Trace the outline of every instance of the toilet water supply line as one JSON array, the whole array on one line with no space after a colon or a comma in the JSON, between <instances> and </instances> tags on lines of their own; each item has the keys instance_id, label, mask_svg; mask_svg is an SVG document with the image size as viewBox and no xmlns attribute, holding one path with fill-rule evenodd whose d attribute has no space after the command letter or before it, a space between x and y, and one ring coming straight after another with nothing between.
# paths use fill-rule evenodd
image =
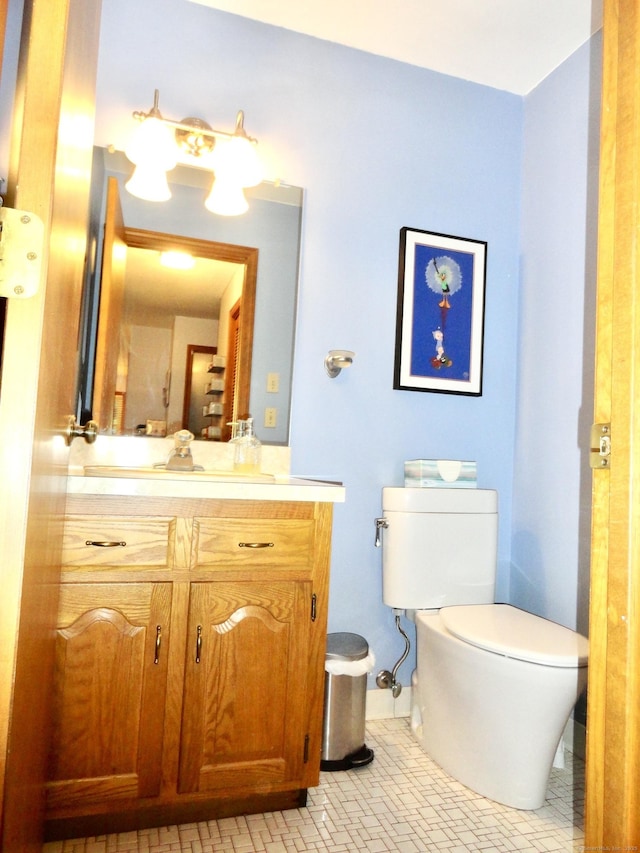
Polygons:
<instances>
[{"instance_id":1,"label":"toilet water supply line","mask_svg":"<svg viewBox=\"0 0 640 853\"><path fill-rule=\"evenodd\" d=\"M390 688L394 699L398 697L402 690L402 686L397 680L397 673L409 654L410 646L409 638L400 623L400 617L404 610L393 608L395 619L396 628L405 640L405 648L403 653L391 671L387 670L381 670L376 677L376 683L379 688L384 689ZM375 547L381 547L381 538L380 531L388 527L388 521L384 518L375 518L375 524L376 528Z\"/></svg>"},{"instance_id":2,"label":"toilet water supply line","mask_svg":"<svg viewBox=\"0 0 640 853\"><path fill-rule=\"evenodd\" d=\"M406 659L408 655L410 647L410 642L406 633L400 625L400 616L403 611L394 609L396 627L405 640L405 649L402 655L396 663L391 672L388 670L381 670L376 677L376 683L379 688L383 689L390 688L392 692L393 698L397 698L400 694L402 690L402 686L396 679L399 668Z\"/></svg>"}]
</instances>

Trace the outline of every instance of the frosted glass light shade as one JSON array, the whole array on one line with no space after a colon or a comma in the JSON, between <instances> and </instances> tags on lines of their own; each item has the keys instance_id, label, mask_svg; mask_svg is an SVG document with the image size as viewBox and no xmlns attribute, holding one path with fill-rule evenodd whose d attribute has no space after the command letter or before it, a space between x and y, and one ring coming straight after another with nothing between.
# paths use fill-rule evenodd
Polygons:
<instances>
[{"instance_id":1,"label":"frosted glass light shade","mask_svg":"<svg viewBox=\"0 0 640 853\"><path fill-rule=\"evenodd\" d=\"M251 143L246 137L236 135L225 141L218 142L212 156L212 166L218 176L235 182L243 187L250 187L255 186L263 180L263 170L259 160L255 144Z\"/></svg>"},{"instance_id":2,"label":"frosted glass light shade","mask_svg":"<svg viewBox=\"0 0 640 853\"><path fill-rule=\"evenodd\" d=\"M225 179L227 178L216 177L209 195L205 202L205 206L209 211L220 215L231 216L241 215L248 210L248 204L244 194L242 186L236 182Z\"/></svg>"},{"instance_id":3,"label":"frosted glass light shade","mask_svg":"<svg viewBox=\"0 0 640 853\"><path fill-rule=\"evenodd\" d=\"M160 169L167 171L174 168L177 162L177 148L172 130L158 118L150 117L139 123L125 149L125 153L128 159L136 165L143 164L147 167Z\"/></svg>"},{"instance_id":4,"label":"frosted glass light shade","mask_svg":"<svg viewBox=\"0 0 640 853\"><path fill-rule=\"evenodd\" d=\"M130 179L126 182L125 187L131 194L144 200L160 202L169 200L171 197L171 192L167 180L166 172L154 166L148 166L145 164L136 166Z\"/></svg>"}]
</instances>

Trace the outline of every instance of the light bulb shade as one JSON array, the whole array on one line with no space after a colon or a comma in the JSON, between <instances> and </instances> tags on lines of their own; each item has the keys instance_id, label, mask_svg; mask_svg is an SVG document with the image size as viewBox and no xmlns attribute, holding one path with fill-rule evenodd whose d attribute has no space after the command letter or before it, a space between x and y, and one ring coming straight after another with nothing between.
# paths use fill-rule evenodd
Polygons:
<instances>
[{"instance_id":1,"label":"light bulb shade","mask_svg":"<svg viewBox=\"0 0 640 853\"><path fill-rule=\"evenodd\" d=\"M235 182L222 178L216 176L210 193L205 202L205 206L210 212L226 216L234 216L244 214L248 209L248 204L244 194L242 186Z\"/></svg>"},{"instance_id":2,"label":"light bulb shade","mask_svg":"<svg viewBox=\"0 0 640 853\"><path fill-rule=\"evenodd\" d=\"M165 170L144 164L136 166L130 179L126 182L125 187L131 194L144 200L160 202L165 201L171 198L171 192L169 188Z\"/></svg>"},{"instance_id":3,"label":"light bulb shade","mask_svg":"<svg viewBox=\"0 0 640 853\"><path fill-rule=\"evenodd\" d=\"M149 117L142 121L135 129L128 144L125 149L125 154L129 160L138 166L142 164L146 166L167 171L174 168L177 162L177 148L172 130L160 119L153 117Z\"/></svg>"},{"instance_id":4,"label":"light bulb shade","mask_svg":"<svg viewBox=\"0 0 640 853\"><path fill-rule=\"evenodd\" d=\"M229 139L216 145L212 157L213 169L217 176L238 184L242 187L250 187L255 186L263 180L263 172L256 149L256 145L247 138L240 135L234 135Z\"/></svg>"}]
</instances>

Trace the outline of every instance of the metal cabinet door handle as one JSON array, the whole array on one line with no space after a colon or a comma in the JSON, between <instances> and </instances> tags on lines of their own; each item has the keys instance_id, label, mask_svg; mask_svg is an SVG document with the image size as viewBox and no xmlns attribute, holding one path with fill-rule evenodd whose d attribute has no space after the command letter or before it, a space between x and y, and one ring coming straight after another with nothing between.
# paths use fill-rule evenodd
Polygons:
<instances>
[{"instance_id":1,"label":"metal cabinet door handle","mask_svg":"<svg viewBox=\"0 0 640 853\"><path fill-rule=\"evenodd\" d=\"M201 660L202 640L202 626L198 624L197 629L196 648L195 663L199 664Z\"/></svg>"},{"instance_id":2,"label":"metal cabinet door handle","mask_svg":"<svg viewBox=\"0 0 640 853\"><path fill-rule=\"evenodd\" d=\"M155 650L154 661L155 666L159 663L159 659L161 644L161 626L157 624L156 631Z\"/></svg>"}]
</instances>

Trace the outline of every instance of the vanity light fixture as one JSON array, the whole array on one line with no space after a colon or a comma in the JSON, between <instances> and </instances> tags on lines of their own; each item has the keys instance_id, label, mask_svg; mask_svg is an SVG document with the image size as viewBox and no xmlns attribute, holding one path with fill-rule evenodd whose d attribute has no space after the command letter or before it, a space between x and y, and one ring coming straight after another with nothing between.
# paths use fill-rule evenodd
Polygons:
<instances>
[{"instance_id":1,"label":"vanity light fixture","mask_svg":"<svg viewBox=\"0 0 640 853\"><path fill-rule=\"evenodd\" d=\"M214 129L202 119L190 117L177 121L163 117L159 109L159 90L155 89L153 107L148 112L134 111L133 117L139 124L125 150L125 155L136 167L125 187L133 195L149 201L165 201L171 197L166 174L176 166L180 150L207 165L214 173L213 186L204 206L212 212L223 215L239 215L249 209L243 189L257 185L262 179L262 169L256 152L257 140L249 136L244 129L244 112L238 111L234 131L223 131Z\"/></svg>"},{"instance_id":2,"label":"vanity light fixture","mask_svg":"<svg viewBox=\"0 0 640 853\"><path fill-rule=\"evenodd\" d=\"M330 378L334 378L338 376L342 369L352 365L355 354L353 351L345 350L330 350L324 361L325 370Z\"/></svg>"}]
</instances>

